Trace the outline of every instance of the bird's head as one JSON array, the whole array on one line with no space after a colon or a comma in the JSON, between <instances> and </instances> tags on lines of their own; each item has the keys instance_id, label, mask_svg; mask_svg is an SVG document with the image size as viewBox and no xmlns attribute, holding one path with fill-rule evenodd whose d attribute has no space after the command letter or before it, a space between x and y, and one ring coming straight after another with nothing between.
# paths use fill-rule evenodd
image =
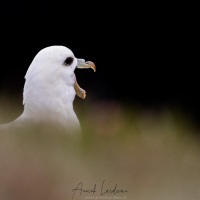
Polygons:
<instances>
[{"instance_id":1,"label":"bird's head","mask_svg":"<svg viewBox=\"0 0 200 200\"><path fill-rule=\"evenodd\" d=\"M44 83L53 84L57 84L57 82L63 82L69 86L74 85L74 84L76 80L74 73L75 68L92 68L95 72L96 68L95 65L91 62L87 62L86 63L84 59L77 59L69 48L62 46L51 46L43 49L36 55L30 67L29 68L25 77L27 79L34 74L39 80L43 80L46 82Z\"/></svg>"},{"instance_id":2,"label":"bird's head","mask_svg":"<svg viewBox=\"0 0 200 200\"><path fill-rule=\"evenodd\" d=\"M27 72L25 77L27 86L34 85L35 88L45 88L49 87L49 91L53 90L53 88L57 88L61 85L73 86L78 96L85 99L85 94L81 94L81 92L86 92L78 86L74 72L75 68L92 68L95 72L96 70L95 64L90 61L87 62L83 59L77 59L73 53L69 48L62 46L51 46L43 49L36 55L31 64Z\"/></svg>"}]
</instances>

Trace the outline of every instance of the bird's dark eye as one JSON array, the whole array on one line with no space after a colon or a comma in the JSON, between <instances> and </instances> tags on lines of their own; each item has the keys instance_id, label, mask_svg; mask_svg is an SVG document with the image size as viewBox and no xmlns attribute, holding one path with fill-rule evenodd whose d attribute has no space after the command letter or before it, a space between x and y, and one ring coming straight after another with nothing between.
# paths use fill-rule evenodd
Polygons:
<instances>
[{"instance_id":1,"label":"bird's dark eye","mask_svg":"<svg viewBox=\"0 0 200 200\"><path fill-rule=\"evenodd\" d=\"M73 60L73 58L71 57L67 57L65 61L64 60L64 64L68 66L72 64Z\"/></svg>"}]
</instances>

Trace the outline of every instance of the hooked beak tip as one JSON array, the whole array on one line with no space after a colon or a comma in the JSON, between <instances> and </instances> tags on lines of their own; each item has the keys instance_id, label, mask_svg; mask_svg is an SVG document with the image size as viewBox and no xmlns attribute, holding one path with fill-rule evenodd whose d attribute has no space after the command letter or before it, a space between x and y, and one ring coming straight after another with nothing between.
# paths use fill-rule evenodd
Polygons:
<instances>
[{"instance_id":1,"label":"hooked beak tip","mask_svg":"<svg viewBox=\"0 0 200 200\"><path fill-rule=\"evenodd\" d=\"M87 61L86 63L91 67L89 68L92 68L94 72L96 72L96 68L95 64L91 61Z\"/></svg>"}]
</instances>

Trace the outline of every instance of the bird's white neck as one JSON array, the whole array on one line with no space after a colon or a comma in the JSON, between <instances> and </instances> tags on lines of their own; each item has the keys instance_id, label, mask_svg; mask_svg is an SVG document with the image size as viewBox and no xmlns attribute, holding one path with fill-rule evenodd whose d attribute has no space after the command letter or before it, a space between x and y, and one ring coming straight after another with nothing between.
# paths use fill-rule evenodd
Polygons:
<instances>
[{"instance_id":1,"label":"bird's white neck","mask_svg":"<svg viewBox=\"0 0 200 200\"><path fill-rule=\"evenodd\" d=\"M24 88L24 92L23 97L24 95L24 110L23 115L27 117L28 116L32 118L31 120L40 122L42 121L59 124L62 126L69 128L70 127L79 127L79 122L77 117L73 109L73 102L76 94L74 88L73 84L68 85L63 81L53 80L49 82L45 80L38 80L38 78L34 80L34 78L31 79L27 78Z\"/></svg>"}]
</instances>

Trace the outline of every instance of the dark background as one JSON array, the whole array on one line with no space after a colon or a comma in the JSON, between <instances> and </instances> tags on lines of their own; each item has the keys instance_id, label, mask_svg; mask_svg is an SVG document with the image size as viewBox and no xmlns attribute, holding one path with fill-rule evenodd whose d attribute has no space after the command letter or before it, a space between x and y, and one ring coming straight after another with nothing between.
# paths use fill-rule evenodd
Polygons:
<instances>
[{"instance_id":1,"label":"dark background","mask_svg":"<svg viewBox=\"0 0 200 200\"><path fill-rule=\"evenodd\" d=\"M199 67L195 61L197 54L195 51L195 32L194 27L188 13L175 5L167 7L147 4L139 5L117 4L117 3L109 5L95 2L87 5L79 2L72 3L68 1L64 3L56 2L52 3L43 1L38 4L32 3L3 1L1 7L0 42L1 46L0 81L0 91L10 95L15 95L20 104L22 100L22 93L24 82L24 76L32 60L39 50L47 46L56 45L62 45L66 46L72 50L77 58L83 58L87 60L91 60L97 65L97 72L93 74L92 70L75 70L80 85L87 90L88 94L97 99L118 101L124 105L130 105L139 106L145 109L159 109L166 106L179 109L198 121L200 120L199 89L199 75L197 67Z\"/></svg>"}]
</instances>

